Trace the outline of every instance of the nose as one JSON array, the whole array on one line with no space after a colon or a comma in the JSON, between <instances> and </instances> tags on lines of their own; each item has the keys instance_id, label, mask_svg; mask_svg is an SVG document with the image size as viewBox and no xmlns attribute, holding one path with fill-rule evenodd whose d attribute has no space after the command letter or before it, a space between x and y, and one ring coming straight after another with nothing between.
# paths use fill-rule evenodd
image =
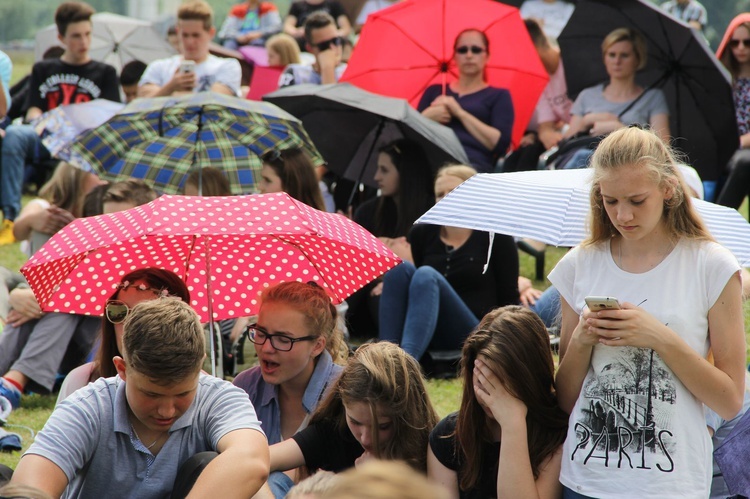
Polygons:
<instances>
[{"instance_id":1,"label":"nose","mask_svg":"<svg viewBox=\"0 0 750 499\"><path fill-rule=\"evenodd\" d=\"M362 446L367 449L371 448L372 443L372 439L371 434L369 429L363 428L360 432L358 440Z\"/></svg>"},{"instance_id":2,"label":"nose","mask_svg":"<svg viewBox=\"0 0 750 499\"><path fill-rule=\"evenodd\" d=\"M276 351L277 350L273 347L272 342L270 338L267 338L265 342L261 345L259 345L259 348L264 352L272 353Z\"/></svg>"},{"instance_id":3,"label":"nose","mask_svg":"<svg viewBox=\"0 0 750 499\"><path fill-rule=\"evenodd\" d=\"M622 223L630 221L633 218L631 209L623 203L618 207L617 214L617 220Z\"/></svg>"},{"instance_id":4,"label":"nose","mask_svg":"<svg viewBox=\"0 0 750 499\"><path fill-rule=\"evenodd\" d=\"M166 399L160 403L158 407L157 412L159 418L165 419L169 419L173 417L176 413L176 408L174 402L170 399Z\"/></svg>"}]
</instances>

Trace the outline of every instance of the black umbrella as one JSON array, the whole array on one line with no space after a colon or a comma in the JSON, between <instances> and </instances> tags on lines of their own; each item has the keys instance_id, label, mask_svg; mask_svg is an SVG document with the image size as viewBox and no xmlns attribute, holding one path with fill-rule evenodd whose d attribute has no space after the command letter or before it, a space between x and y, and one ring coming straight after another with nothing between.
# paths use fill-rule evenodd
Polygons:
<instances>
[{"instance_id":1,"label":"black umbrella","mask_svg":"<svg viewBox=\"0 0 750 499\"><path fill-rule=\"evenodd\" d=\"M739 136L735 116L730 76L715 57L700 33L651 4L641 0L581 0L558 39L563 58L569 95L573 99L585 88L608 80L601 53L601 43L607 34L616 28L627 27L638 29L646 39L648 46L648 65L636 78L644 88L661 88L666 96L670 112L670 128L674 146L686 154L689 163L697 169L704 180L716 180L722 173L727 162L739 145Z\"/></svg>"},{"instance_id":2,"label":"black umbrella","mask_svg":"<svg viewBox=\"0 0 750 499\"><path fill-rule=\"evenodd\" d=\"M405 138L415 141L423 148L434 171L448 162L468 163L468 159L455 134L451 129L426 118L410 106L406 100L380 96L346 83L325 85L299 85L286 87L263 97L301 120L310 137L327 163L328 169L347 179L373 186L377 186L373 179L377 166L377 149L396 139Z\"/></svg>"}]
</instances>

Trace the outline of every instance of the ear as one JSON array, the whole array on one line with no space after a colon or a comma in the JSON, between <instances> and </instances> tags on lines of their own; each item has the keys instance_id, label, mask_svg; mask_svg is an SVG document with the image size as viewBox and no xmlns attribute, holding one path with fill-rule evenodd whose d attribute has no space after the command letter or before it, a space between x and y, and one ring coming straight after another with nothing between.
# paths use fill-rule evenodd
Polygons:
<instances>
[{"instance_id":1,"label":"ear","mask_svg":"<svg viewBox=\"0 0 750 499\"><path fill-rule=\"evenodd\" d=\"M126 362L121 356L116 356L112 359L118 374L123 381L126 381Z\"/></svg>"},{"instance_id":2,"label":"ear","mask_svg":"<svg viewBox=\"0 0 750 499\"><path fill-rule=\"evenodd\" d=\"M325 337L321 335L316 340L313 349L311 353L311 357L316 357L324 351L326 347L326 341Z\"/></svg>"}]
</instances>

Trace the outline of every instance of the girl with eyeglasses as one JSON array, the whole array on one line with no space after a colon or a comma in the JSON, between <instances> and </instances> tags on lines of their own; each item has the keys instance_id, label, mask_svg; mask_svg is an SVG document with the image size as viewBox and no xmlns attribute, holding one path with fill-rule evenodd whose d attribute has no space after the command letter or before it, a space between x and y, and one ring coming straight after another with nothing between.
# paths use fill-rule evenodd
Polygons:
<instances>
[{"instance_id":1,"label":"girl with eyeglasses","mask_svg":"<svg viewBox=\"0 0 750 499\"><path fill-rule=\"evenodd\" d=\"M568 415L557 405L554 382L554 365L547 331L542 321L530 310L517 306L507 306L490 311L464 343L461 361L461 376L463 380L463 394L459 410L443 419L431 432L428 453L428 475L431 480L440 484L451 493L451 497L464 499L500 497L518 497L559 498L562 490L559 480L562 444L566 437Z\"/></svg>"},{"instance_id":2,"label":"girl with eyeglasses","mask_svg":"<svg viewBox=\"0 0 750 499\"><path fill-rule=\"evenodd\" d=\"M117 372L111 359L116 356L121 356L122 346L123 323L132 309L139 303L165 296L177 297L189 304L191 295L184 282L172 271L148 267L133 271L123 276L115 291L106 302L102 322L100 340L95 360L78 367L68 374L62 384L57 401L57 405L76 390L101 377L105 378L115 376Z\"/></svg>"},{"instance_id":3,"label":"girl with eyeglasses","mask_svg":"<svg viewBox=\"0 0 750 499\"><path fill-rule=\"evenodd\" d=\"M470 162L480 173L493 172L497 160L504 155L510 144L512 129L514 121L514 110L510 94L507 89L492 87L487 82L485 70L490 54L489 40L482 31L475 29L468 29L461 32L455 39L453 60L459 75L458 79L444 87L440 84L432 85L425 90L417 108L424 116L453 129L462 144Z\"/></svg>"},{"instance_id":4,"label":"girl with eyeglasses","mask_svg":"<svg viewBox=\"0 0 750 499\"><path fill-rule=\"evenodd\" d=\"M387 342L362 345L349 360L328 394L312 416L309 426L288 440L271 446L271 471L285 471L304 466L311 472L321 470L340 472L371 459L396 460L404 461L416 470L424 473L426 469L426 451L429 434L438 419L430 401L419 364L398 346ZM276 497L283 497L283 492L293 485L291 479L280 473L272 473L269 483Z\"/></svg>"},{"instance_id":5,"label":"girl with eyeglasses","mask_svg":"<svg viewBox=\"0 0 750 499\"><path fill-rule=\"evenodd\" d=\"M732 157L727 166L728 178L715 202L719 204L737 209L741 206L743 200L750 192L750 13L742 13L733 19L725 33L716 55L732 76L733 91L737 124L740 133L739 148Z\"/></svg>"},{"instance_id":6,"label":"girl with eyeglasses","mask_svg":"<svg viewBox=\"0 0 750 499\"><path fill-rule=\"evenodd\" d=\"M259 365L242 372L232 382L247 392L254 406L270 445L285 440L307 426L311 414L341 371L340 363L344 362L348 354L348 349L338 326L338 318L336 310L325 290L316 284L292 281L275 285L265 290L261 296L261 303L256 324L250 324L247 328L249 339L254 343Z\"/></svg>"}]
</instances>

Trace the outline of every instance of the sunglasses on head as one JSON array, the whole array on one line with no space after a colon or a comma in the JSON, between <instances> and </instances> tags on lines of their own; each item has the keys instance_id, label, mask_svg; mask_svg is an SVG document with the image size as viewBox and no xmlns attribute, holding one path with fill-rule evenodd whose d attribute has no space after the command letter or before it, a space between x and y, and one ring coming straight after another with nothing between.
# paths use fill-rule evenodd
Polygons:
<instances>
[{"instance_id":1,"label":"sunglasses on head","mask_svg":"<svg viewBox=\"0 0 750 499\"><path fill-rule=\"evenodd\" d=\"M750 39L742 39L740 40L736 39L732 39L728 42L732 48L738 48L741 43L744 47L749 48L750 46Z\"/></svg>"},{"instance_id":2,"label":"sunglasses on head","mask_svg":"<svg viewBox=\"0 0 750 499\"><path fill-rule=\"evenodd\" d=\"M482 53L486 50L482 47L471 45L473 46L461 46L456 48L456 53L464 55L471 51L472 54L477 55Z\"/></svg>"},{"instance_id":3,"label":"sunglasses on head","mask_svg":"<svg viewBox=\"0 0 750 499\"><path fill-rule=\"evenodd\" d=\"M339 47L343 45L343 38L339 36L330 39L322 42L317 43L316 46L319 51L323 51L327 50L333 46Z\"/></svg>"},{"instance_id":4,"label":"sunglasses on head","mask_svg":"<svg viewBox=\"0 0 750 499\"><path fill-rule=\"evenodd\" d=\"M108 321L113 324L118 324L124 322L131 310L126 303L119 300L110 300L106 302L105 310L105 314Z\"/></svg>"}]
</instances>

